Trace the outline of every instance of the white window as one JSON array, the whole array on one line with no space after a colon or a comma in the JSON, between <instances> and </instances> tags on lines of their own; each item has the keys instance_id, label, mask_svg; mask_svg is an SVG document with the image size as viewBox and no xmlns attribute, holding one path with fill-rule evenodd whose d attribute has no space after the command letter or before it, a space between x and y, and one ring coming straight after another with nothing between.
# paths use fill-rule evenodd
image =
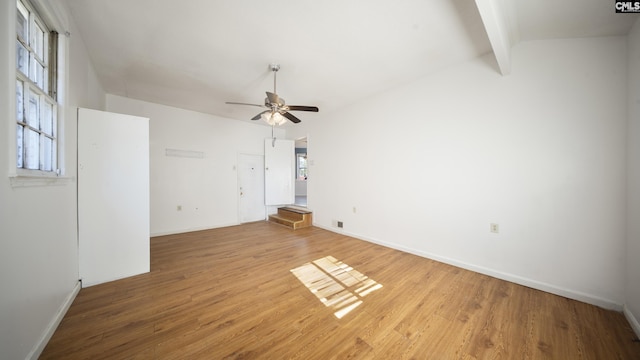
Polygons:
<instances>
[{"instance_id":1,"label":"white window","mask_svg":"<svg viewBox=\"0 0 640 360\"><path fill-rule=\"evenodd\" d=\"M308 176L307 161L307 154L305 153L298 153L296 154L297 164L297 179L300 180L307 180Z\"/></svg>"},{"instance_id":2,"label":"white window","mask_svg":"<svg viewBox=\"0 0 640 360\"><path fill-rule=\"evenodd\" d=\"M55 97L56 70L54 66L57 49L57 34L49 31L47 27L37 14L32 6L25 0L17 0L16 43L16 160L17 168L42 171L52 173L57 172L57 104Z\"/></svg>"}]
</instances>

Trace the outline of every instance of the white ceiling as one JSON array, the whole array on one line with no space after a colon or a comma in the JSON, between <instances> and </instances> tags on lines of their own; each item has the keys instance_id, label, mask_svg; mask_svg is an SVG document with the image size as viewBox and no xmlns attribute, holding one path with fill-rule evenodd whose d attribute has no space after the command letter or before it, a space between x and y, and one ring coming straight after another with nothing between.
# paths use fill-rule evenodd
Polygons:
<instances>
[{"instance_id":1,"label":"white ceiling","mask_svg":"<svg viewBox=\"0 0 640 360\"><path fill-rule=\"evenodd\" d=\"M249 107L226 105L225 100L261 104L267 91L273 91L273 79L268 64L280 63L277 92L290 104L319 106L321 112L330 111L445 67L489 53L499 45L488 39L494 22L503 23L511 45L520 40L621 35L626 34L638 16L634 14L615 14L612 0L400 0L396 1L366 0L269 0L61 0L68 4L104 89L108 93L243 120L249 119L261 109ZM478 8L500 8L497 17L481 15ZM318 114L297 112L303 120Z\"/></svg>"}]
</instances>

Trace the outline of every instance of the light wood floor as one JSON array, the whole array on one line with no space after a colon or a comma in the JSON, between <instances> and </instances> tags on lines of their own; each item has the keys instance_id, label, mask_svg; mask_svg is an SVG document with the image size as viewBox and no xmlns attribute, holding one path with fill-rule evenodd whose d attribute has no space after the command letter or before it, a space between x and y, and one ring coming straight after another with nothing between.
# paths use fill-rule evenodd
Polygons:
<instances>
[{"instance_id":1,"label":"light wood floor","mask_svg":"<svg viewBox=\"0 0 640 360\"><path fill-rule=\"evenodd\" d=\"M578 302L312 227L293 231L277 225L262 222L245 225L155 238L151 239L151 273L82 289L43 353L43 359L413 359L640 359L640 346L623 315ZM383 286L363 297L349 287L362 303L339 320L335 315L336 309L321 302L290 270L329 255Z\"/></svg>"}]
</instances>

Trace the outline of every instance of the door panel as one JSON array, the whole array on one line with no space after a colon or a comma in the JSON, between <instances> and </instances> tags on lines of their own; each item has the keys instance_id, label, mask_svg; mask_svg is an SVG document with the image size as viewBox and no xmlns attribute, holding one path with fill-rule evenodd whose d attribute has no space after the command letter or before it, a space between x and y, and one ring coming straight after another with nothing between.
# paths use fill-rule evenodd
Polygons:
<instances>
[{"instance_id":1,"label":"door panel","mask_svg":"<svg viewBox=\"0 0 640 360\"><path fill-rule=\"evenodd\" d=\"M260 155L256 155L240 154L238 163L239 207L240 222L243 223L263 220L266 218L264 176L264 158Z\"/></svg>"},{"instance_id":2,"label":"door panel","mask_svg":"<svg viewBox=\"0 0 640 360\"><path fill-rule=\"evenodd\" d=\"M295 188L294 184L295 174L295 166L294 141L277 139L274 141L271 139L265 139L265 193L266 205L287 205L295 203Z\"/></svg>"},{"instance_id":3,"label":"door panel","mask_svg":"<svg viewBox=\"0 0 640 360\"><path fill-rule=\"evenodd\" d=\"M78 109L78 217L79 239L79 272L84 287L139 274L150 271L150 250L149 159L149 120L145 118L86 109Z\"/></svg>"}]
</instances>

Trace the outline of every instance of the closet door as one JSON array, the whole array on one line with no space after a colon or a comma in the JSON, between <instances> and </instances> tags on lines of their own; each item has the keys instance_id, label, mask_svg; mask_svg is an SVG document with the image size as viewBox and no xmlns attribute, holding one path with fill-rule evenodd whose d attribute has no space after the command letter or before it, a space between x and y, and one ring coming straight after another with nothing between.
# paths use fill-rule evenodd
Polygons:
<instances>
[{"instance_id":1,"label":"closet door","mask_svg":"<svg viewBox=\"0 0 640 360\"><path fill-rule=\"evenodd\" d=\"M78 190L79 270L83 287L94 285L150 271L150 247L149 168L149 120L145 118L86 109L78 109Z\"/></svg>"},{"instance_id":2,"label":"closet door","mask_svg":"<svg viewBox=\"0 0 640 360\"><path fill-rule=\"evenodd\" d=\"M265 199L266 205L289 205L295 203L295 189L294 185L295 175L295 152L293 140L269 139L265 139Z\"/></svg>"}]
</instances>

